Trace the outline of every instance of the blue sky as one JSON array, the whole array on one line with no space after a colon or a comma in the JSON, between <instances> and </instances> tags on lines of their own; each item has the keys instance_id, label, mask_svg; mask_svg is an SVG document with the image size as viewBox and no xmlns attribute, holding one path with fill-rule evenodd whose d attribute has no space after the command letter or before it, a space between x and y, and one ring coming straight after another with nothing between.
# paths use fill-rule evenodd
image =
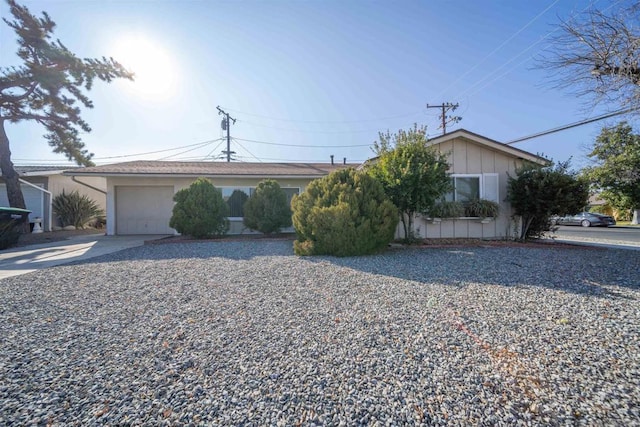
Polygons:
<instances>
[{"instance_id":1,"label":"blue sky","mask_svg":"<svg viewBox=\"0 0 640 427\"><path fill-rule=\"evenodd\" d=\"M439 110L425 107L446 102L459 103L461 122L447 129L462 128L504 142L617 109L618 105L603 105L593 109L571 94L554 89L546 71L537 68L534 58L543 54L560 19L570 19L593 2L573 0L505 1L473 0L387 1L151 1L48 0L23 2L33 13L48 12L57 25L56 36L80 57L113 56L140 74L137 82L97 83L89 94L96 107L83 113L93 130L82 137L98 164L140 159L195 160L218 160L226 145L216 106L220 106L238 120L231 128L232 145L238 161L328 161L332 153L338 161L360 162L372 156L371 146L380 131L406 129L414 123L427 125L430 137L439 135ZM616 118L516 144L518 148L563 160L574 157L573 166L583 165L585 152L605 123L614 124ZM15 164L66 164L64 156L51 153L38 126L26 123L6 125ZM3 23L0 28L0 65L16 64L14 33ZM612 5L608 0L593 1L601 9ZM0 6L2 17L8 16L8 6L3 2Z\"/></svg>"}]
</instances>

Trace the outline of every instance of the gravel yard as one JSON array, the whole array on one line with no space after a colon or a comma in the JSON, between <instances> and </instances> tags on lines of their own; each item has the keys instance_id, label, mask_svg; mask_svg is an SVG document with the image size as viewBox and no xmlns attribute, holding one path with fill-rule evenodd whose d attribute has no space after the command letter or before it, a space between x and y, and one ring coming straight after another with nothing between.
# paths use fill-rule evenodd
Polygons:
<instances>
[{"instance_id":1,"label":"gravel yard","mask_svg":"<svg viewBox=\"0 0 640 427\"><path fill-rule=\"evenodd\" d=\"M61 266L0 281L0 424L5 425L350 425L640 425L640 258L636 251L540 247L400 248L376 256L345 258L292 256L291 242L266 240L150 245L75 264Z\"/></svg>"}]
</instances>

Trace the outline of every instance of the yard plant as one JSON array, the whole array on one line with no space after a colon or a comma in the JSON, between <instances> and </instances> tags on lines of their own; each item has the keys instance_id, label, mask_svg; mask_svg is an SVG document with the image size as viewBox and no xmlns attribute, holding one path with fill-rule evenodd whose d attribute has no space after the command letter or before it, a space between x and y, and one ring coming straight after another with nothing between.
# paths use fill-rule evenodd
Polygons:
<instances>
[{"instance_id":1,"label":"yard plant","mask_svg":"<svg viewBox=\"0 0 640 427\"><path fill-rule=\"evenodd\" d=\"M208 179L199 178L187 188L179 191L174 196L175 205L169 225L180 233L199 239L225 234L230 229L227 217L229 208L222 195L221 191L214 186Z\"/></svg>"},{"instance_id":2,"label":"yard plant","mask_svg":"<svg viewBox=\"0 0 640 427\"><path fill-rule=\"evenodd\" d=\"M508 179L507 199L511 204L515 215L520 217L521 223L519 238L523 240L539 237L548 229L549 220L552 215L560 215L573 214L583 209L588 199L588 183L569 170L569 162L563 162L556 165L541 166L530 164L526 164L516 170L516 176Z\"/></svg>"},{"instance_id":3,"label":"yard plant","mask_svg":"<svg viewBox=\"0 0 640 427\"><path fill-rule=\"evenodd\" d=\"M244 225L253 230L259 231L265 234L269 234L280 231L283 227L288 227L292 225L291 210L287 200L287 196L275 180L267 179L260 182L251 196L244 204Z\"/></svg>"},{"instance_id":4,"label":"yard plant","mask_svg":"<svg viewBox=\"0 0 640 427\"><path fill-rule=\"evenodd\" d=\"M53 198L52 203L52 208L53 212L58 218L62 226L74 226L77 228L83 228L90 220L104 215L104 212L93 199L85 195L81 195L77 190L67 193L63 189L62 193Z\"/></svg>"},{"instance_id":5,"label":"yard plant","mask_svg":"<svg viewBox=\"0 0 640 427\"><path fill-rule=\"evenodd\" d=\"M398 221L398 211L385 194L381 184L369 175L350 168L334 172L324 178L312 181L303 193L292 200L293 222L298 238L294 243L294 252L299 255L325 255L348 256L368 254L383 250L393 238Z\"/></svg>"},{"instance_id":6,"label":"yard plant","mask_svg":"<svg viewBox=\"0 0 640 427\"><path fill-rule=\"evenodd\" d=\"M439 199L451 189L451 180L448 174L449 166L446 154L441 153L434 149L427 146L426 128L415 126L407 131L401 130L396 134L380 133L378 142L374 143L374 150L378 156L367 168L369 174L379 181L382 185L386 194L399 210L403 227L405 240L409 241L414 239L413 221L415 214L430 210Z\"/></svg>"}]
</instances>

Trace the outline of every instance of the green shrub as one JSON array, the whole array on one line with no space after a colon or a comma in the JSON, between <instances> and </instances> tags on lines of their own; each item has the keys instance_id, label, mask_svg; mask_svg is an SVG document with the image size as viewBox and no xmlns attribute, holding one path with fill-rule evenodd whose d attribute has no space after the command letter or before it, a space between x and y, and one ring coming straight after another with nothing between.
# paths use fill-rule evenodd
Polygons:
<instances>
[{"instance_id":1,"label":"green shrub","mask_svg":"<svg viewBox=\"0 0 640 427\"><path fill-rule=\"evenodd\" d=\"M465 216L470 217L474 217L487 218L491 217L494 218L499 215L500 207L498 203L489 200L483 199L474 199L465 204Z\"/></svg>"},{"instance_id":2,"label":"green shrub","mask_svg":"<svg viewBox=\"0 0 640 427\"><path fill-rule=\"evenodd\" d=\"M562 216L582 211L588 200L588 183L574 172L569 170L569 161L545 166L526 164L516 169L516 177L509 176L507 186L507 199L511 204L515 216L520 216L520 223L519 238L523 240L541 237L548 230L551 216L556 215Z\"/></svg>"},{"instance_id":3,"label":"green shrub","mask_svg":"<svg viewBox=\"0 0 640 427\"><path fill-rule=\"evenodd\" d=\"M398 211L385 195L382 185L372 177L364 173L359 173L353 169L344 169L312 182L301 195L295 196L292 202L293 222L298 237L294 244L294 250L297 255L323 255L350 256L374 253L386 247L394 236L398 220Z\"/></svg>"},{"instance_id":4,"label":"green shrub","mask_svg":"<svg viewBox=\"0 0 640 427\"><path fill-rule=\"evenodd\" d=\"M236 189L232 193L228 198L226 202L229 208L228 215L232 217L244 217L243 207L249 197L244 191Z\"/></svg>"},{"instance_id":5,"label":"green shrub","mask_svg":"<svg viewBox=\"0 0 640 427\"><path fill-rule=\"evenodd\" d=\"M199 178L187 188L179 191L174 195L175 204L169 225L180 233L200 239L224 234L229 230L228 215L228 205L223 199L221 191L215 187L208 179Z\"/></svg>"},{"instance_id":6,"label":"green shrub","mask_svg":"<svg viewBox=\"0 0 640 427\"><path fill-rule=\"evenodd\" d=\"M64 189L62 193L53 198L52 203L52 208L53 212L59 219L63 227L71 225L82 229L87 222L96 217L104 215L104 211L99 207L97 203L86 195L82 195L76 190L66 194Z\"/></svg>"},{"instance_id":7,"label":"green shrub","mask_svg":"<svg viewBox=\"0 0 640 427\"><path fill-rule=\"evenodd\" d=\"M19 239L20 233L20 225L18 221L14 220L8 220L0 223L0 250L6 249L13 246L17 244Z\"/></svg>"},{"instance_id":8,"label":"green shrub","mask_svg":"<svg viewBox=\"0 0 640 427\"><path fill-rule=\"evenodd\" d=\"M465 215L465 209L462 203L455 201L446 201L442 200L434 205L428 212L425 212L426 215L431 218L457 218L461 217Z\"/></svg>"},{"instance_id":9,"label":"green shrub","mask_svg":"<svg viewBox=\"0 0 640 427\"><path fill-rule=\"evenodd\" d=\"M292 226L291 210L288 204L287 196L276 181L268 179L259 183L256 189L248 200L244 203L244 225L253 230L268 234L280 231L281 228Z\"/></svg>"}]
</instances>

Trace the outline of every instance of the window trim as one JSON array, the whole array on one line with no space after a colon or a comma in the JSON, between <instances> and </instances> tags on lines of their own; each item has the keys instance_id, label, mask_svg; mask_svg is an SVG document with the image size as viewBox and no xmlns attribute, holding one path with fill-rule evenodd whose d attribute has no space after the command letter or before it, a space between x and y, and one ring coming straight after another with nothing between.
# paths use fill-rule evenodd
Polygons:
<instances>
[{"instance_id":1,"label":"window trim","mask_svg":"<svg viewBox=\"0 0 640 427\"><path fill-rule=\"evenodd\" d=\"M455 178L478 178L479 180L479 198L483 198L484 189L484 185L483 174L451 174L450 177L454 179L453 200L456 201L456 197Z\"/></svg>"}]
</instances>

